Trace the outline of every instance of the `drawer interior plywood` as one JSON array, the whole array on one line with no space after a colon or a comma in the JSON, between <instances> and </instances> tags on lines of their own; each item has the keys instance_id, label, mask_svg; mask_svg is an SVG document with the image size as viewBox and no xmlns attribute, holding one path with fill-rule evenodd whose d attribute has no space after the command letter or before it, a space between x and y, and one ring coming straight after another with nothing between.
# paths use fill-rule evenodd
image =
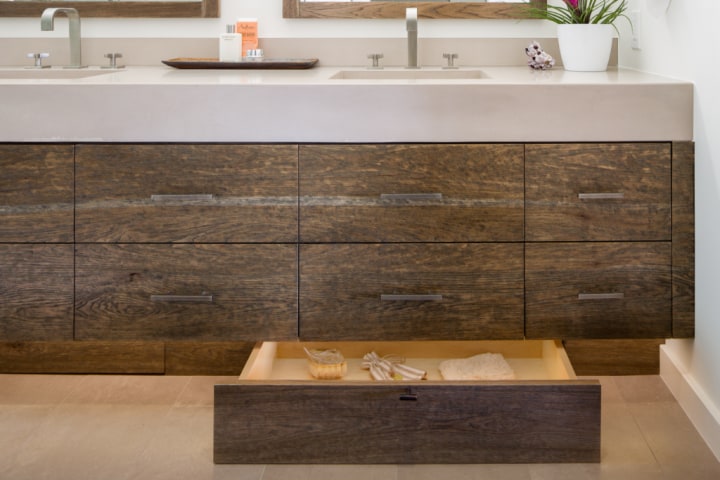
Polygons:
<instances>
[{"instance_id":1,"label":"drawer interior plywood","mask_svg":"<svg viewBox=\"0 0 720 480\"><path fill-rule=\"evenodd\" d=\"M262 342L254 348L239 378L241 380L314 380L309 372L307 358L304 349L327 349L334 348L343 353L348 365L348 372L342 381L371 381L368 371L362 368L362 356L374 350L381 357L390 355L403 357L408 365L428 371L428 380L443 381L438 364L446 359L463 358L484 353L501 353L515 373L518 380L567 380L575 378L575 374L564 350L553 340L519 341L491 341L437 341L415 342Z\"/></svg>"}]
</instances>

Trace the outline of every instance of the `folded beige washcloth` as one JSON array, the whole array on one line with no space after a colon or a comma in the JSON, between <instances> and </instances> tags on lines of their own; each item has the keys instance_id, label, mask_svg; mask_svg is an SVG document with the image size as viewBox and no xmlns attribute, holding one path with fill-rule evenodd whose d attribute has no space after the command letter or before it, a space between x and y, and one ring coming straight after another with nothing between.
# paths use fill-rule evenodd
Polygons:
<instances>
[{"instance_id":1,"label":"folded beige washcloth","mask_svg":"<svg viewBox=\"0 0 720 480\"><path fill-rule=\"evenodd\" d=\"M464 359L454 359L446 360L440 363L439 368L442 375L445 380L510 380L515 379L515 374L513 370L504 358L502 354L489 353L485 353Z\"/></svg>"}]
</instances>

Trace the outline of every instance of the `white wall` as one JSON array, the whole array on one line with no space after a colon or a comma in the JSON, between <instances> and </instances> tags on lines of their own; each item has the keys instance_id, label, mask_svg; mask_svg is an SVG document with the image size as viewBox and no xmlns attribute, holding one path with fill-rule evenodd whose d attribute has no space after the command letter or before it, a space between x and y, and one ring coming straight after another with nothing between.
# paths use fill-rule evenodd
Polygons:
<instances>
[{"instance_id":1,"label":"white wall","mask_svg":"<svg viewBox=\"0 0 720 480\"><path fill-rule=\"evenodd\" d=\"M620 43L620 65L693 81L695 85L696 199L696 337L694 341L669 341L669 348L691 381L701 389L711 403L710 409L720 413L720 247L720 113L720 56L717 44L718 19L720 15L720 2L716 0L672 0L667 11L657 9L656 4L665 2L660 0L632 0L632 10L640 11L641 17L637 27L641 50L632 50L630 43L631 34L625 31Z\"/></svg>"}]
</instances>

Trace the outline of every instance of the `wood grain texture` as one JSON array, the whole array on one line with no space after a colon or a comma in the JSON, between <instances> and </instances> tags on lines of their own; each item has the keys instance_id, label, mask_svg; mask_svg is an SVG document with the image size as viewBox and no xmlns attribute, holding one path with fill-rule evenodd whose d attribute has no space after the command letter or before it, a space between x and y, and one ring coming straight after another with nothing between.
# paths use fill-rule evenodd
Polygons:
<instances>
[{"instance_id":1,"label":"wood grain texture","mask_svg":"<svg viewBox=\"0 0 720 480\"><path fill-rule=\"evenodd\" d=\"M76 187L76 239L81 242L295 242L297 238L297 146L287 145L110 145L78 145L77 150ZM151 195L214 195L212 200L174 200L152 201Z\"/></svg>"},{"instance_id":2,"label":"wood grain texture","mask_svg":"<svg viewBox=\"0 0 720 480\"><path fill-rule=\"evenodd\" d=\"M8 374L31 373L64 374L137 374L192 375L238 375L242 369L255 342L147 342L110 340L108 341L66 341L0 342L0 373Z\"/></svg>"},{"instance_id":3,"label":"wood grain texture","mask_svg":"<svg viewBox=\"0 0 720 480\"><path fill-rule=\"evenodd\" d=\"M402 384L284 383L264 384L245 382L235 385L216 385L214 412L214 462L219 463L306 463L367 464L600 462L600 386L595 382L571 382L551 382L488 384L460 384L446 383ZM417 395L417 401L404 401L399 398L409 392Z\"/></svg>"},{"instance_id":4,"label":"wood grain texture","mask_svg":"<svg viewBox=\"0 0 720 480\"><path fill-rule=\"evenodd\" d=\"M0 144L0 224L0 242L73 242L73 145Z\"/></svg>"},{"instance_id":5,"label":"wood grain texture","mask_svg":"<svg viewBox=\"0 0 720 480\"><path fill-rule=\"evenodd\" d=\"M523 241L523 145L302 145L300 149L300 234L302 242L394 242L417 241L437 242L492 241ZM397 200L380 198L387 195L441 194L443 199Z\"/></svg>"},{"instance_id":6,"label":"wood grain texture","mask_svg":"<svg viewBox=\"0 0 720 480\"><path fill-rule=\"evenodd\" d=\"M126 245L86 245L77 245L76 288L76 338L84 340L181 340L214 341L273 339L291 339L297 337L297 254L295 245ZM151 295L213 295L213 303L151 301Z\"/></svg>"},{"instance_id":7,"label":"wood grain texture","mask_svg":"<svg viewBox=\"0 0 720 480\"><path fill-rule=\"evenodd\" d=\"M585 376L611 376L634 375L658 375L660 366L659 353L659 346L665 343L665 339L640 339L628 340L624 339L614 340L580 340L563 340L563 345L571 362L576 375Z\"/></svg>"},{"instance_id":8,"label":"wood grain texture","mask_svg":"<svg viewBox=\"0 0 720 480\"><path fill-rule=\"evenodd\" d=\"M526 146L526 240L531 241L671 240L671 144L637 144L535 144ZM579 193L623 193L623 199L578 199Z\"/></svg>"},{"instance_id":9,"label":"wood grain texture","mask_svg":"<svg viewBox=\"0 0 720 480\"><path fill-rule=\"evenodd\" d=\"M73 336L73 249L72 245L39 244L0 244L0 341L56 340L71 340Z\"/></svg>"},{"instance_id":10,"label":"wood grain texture","mask_svg":"<svg viewBox=\"0 0 720 480\"><path fill-rule=\"evenodd\" d=\"M195 2L181 1L124 1L120 2L94 1L76 2L73 7L78 8L81 18L92 17L123 17L127 18L164 17L183 18L206 17L219 17L219 0L203 0ZM0 2L0 17L39 17L45 8L57 7L57 3L50 1L35 1L31 2Z\"/></svg>"},{"instance_id":11,"label":"wood grain texture","mask_svg":"<svg viewBox=\"0 0 720 480\"><path fill-rule=\"evenodd\" d=\"M243 368L256 342L165 342L165 375L239 375Z\"/></svg>"},{"instance_id":12,"label":"wood grain texture","mask_svg":"<svg viewBox=\"0 0 720 480\"><path fill-rule=\"evenodd\" d=\"M695 237L694 144L690 142L676 142L672 144L673 152L672 166L673 174L672 215L673 220L672 229L672 243L673 333L673 337L693 337L695 333Z\"/></svg>"},{"instance_id":13,"label":"wood grain texture","mask_svg":"<svg viewBox=\"0 0 720 480\"><path fill-rule=\"evenodd\" d=\"M526 334L528 338L587 338L591 339L614 338L664 338L671 335L671 246L669 242L603 243L581 243L526 244ZM582 300L577 297L581 293L596 294L623 293L624 299Z\"/></svg>"},{"instance_id":14,"label":"wood grain texture","mask_svg":"<svg viewBox=\"0 0 720 480\"><path fill-rule=\"evenodd\" d=\"M370 244L300 245L300 337L305 340L434 340L471 339L517 339L523 337L523 263L522 244ZM442 301L381 301L382 294L426 295L431 294L442 295Z\"/></svg>"},{"instance_id":15,"label":"wood grain texture","mask_svg":"<svg viewBox=\"0 0 720 480\"><path fill-rule=\"evenodd\" d=\"M93 374L164 374L164 345L160 342L125 342L121 341L91 342L68 341L64 342L26 342L0 343L0 373Z\"/></svg>"},{"instance_id":16,"label":"wood grain texture","mask_svg":"<svg viewBox=\"0 0 720 480\"><path fill-rule=\"evenodd\" d=\"M418 8L418 17L423 18L522 18L526 18L530 15L524 6L510 3L490 3L454 2L450 3L426 2L404 2L394 1L359 3L337 2L302 3L298 0L284 0L283 7L283 18L405 18L406 7ZM539 7L546 6L546 0L532 0Z\"/></svg>"}]
</instances>

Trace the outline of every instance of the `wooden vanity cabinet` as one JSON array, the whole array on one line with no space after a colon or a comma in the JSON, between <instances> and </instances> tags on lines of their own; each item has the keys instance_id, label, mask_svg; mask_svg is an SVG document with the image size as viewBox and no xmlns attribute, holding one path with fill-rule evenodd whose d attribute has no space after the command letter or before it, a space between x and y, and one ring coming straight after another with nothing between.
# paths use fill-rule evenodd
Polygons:
<instances>
[{"instance_id":1,"label":"wooden vanity cabinet","mask_svg":"<svg viewBox=\"0 0 720 480\"><path fill-rule=\"evenodd\" d=\"M215 386L215 462L220 463L396 463L597 462L600 458L600 383L576 379L560 340L637 339L693 335L693 145L686 143L620 144L352 145L155 145L2 146L3 169L13 173L2 181L0 213L11 222L0 225L1 335L4 340L58 339L101 349L116 341L131 348L146 340L162 355L146 362L153 372L162 372L165 352L181 353L215 342L263 341L249 357L239 384ZM457 358L498 349L519 362L520 378L499 382L449 382L436 378L403 384L373 384L359 367L362 350L381 349L418 361ZM361 376L336 382L311 380L300 347L305 345L340 346ZM541 373L525 374L528 355L543 359ZM31 206L19 201L18 188L37 193ZM255 372L270 347L273 367ZM303 365L288 377L285 360Z\"/></svg>"},{"instance_id":2,"label":"wooden vanity cabinet","mask_svg":"<svg viewBox=\"0 0 720 480\"><path fill-rule=\"evenodd\" d=\"M532 338L593 339L666 338L673 336L674 281L688 274L687 265L693 254L687 243L679 249L673 240L675 230L686 231L693 215L673 217L674 208L687 209L687 194L693 190L692 181L674 182L674 171L687 168L688 157L673 158L673 143L614 143L610 144L532 144L526 146L525 162L526 180L526 247L525 254L526 336Z\"/></svg>"},{"instance_id":3,"label":"wooden vanity cabinet","mask_svg":"<svg viewBox=\"0 0 720 480\"><path fill-rule=\"evenodd\" d=\"M76 337L85 340L219 341L296 338L297 329L297 145L135 145L95 144L78 146L76 157Z\"/></svg>"},{"instance_id":4,"label":"wooden vanity cabinet","mask_svg":"<svg viewBox=\"0 0 720 480\"><path fill-rule=\"evenodd\" d=\"M0 339L8 341L72 340L73 336L73 145L26 145L2 144L0 148L0 250Z\"/></svg>"},{"instance_id":5,"label":"wooden vanity cabinet","mask_svg":"<svg viewBox=\"0 0 720 480\"><path fill-rule=\"evenodd\" d=\"M519 144L399 144L391 145L300 145L300 294L299 333L303 340L340 340L521 339L523 335L523 146Z\"/></svg>"},{"instance_id":6,"label":"wooden vanity cabinet","mask_svg":"<svg viewBox=\"0 0 720 480\"><path fill-rule=\"evenodd\" d=\"M577 340L690 337L694 334L693 148L690 142L588 144L462 144L298 145L163 144L1 145L0 265L2 272L3 341L45 340L207 341L288 339L321 340L517 339L526 338ZM187 302L213 297L212 304Z\"/></svg>"}]
</instances>

